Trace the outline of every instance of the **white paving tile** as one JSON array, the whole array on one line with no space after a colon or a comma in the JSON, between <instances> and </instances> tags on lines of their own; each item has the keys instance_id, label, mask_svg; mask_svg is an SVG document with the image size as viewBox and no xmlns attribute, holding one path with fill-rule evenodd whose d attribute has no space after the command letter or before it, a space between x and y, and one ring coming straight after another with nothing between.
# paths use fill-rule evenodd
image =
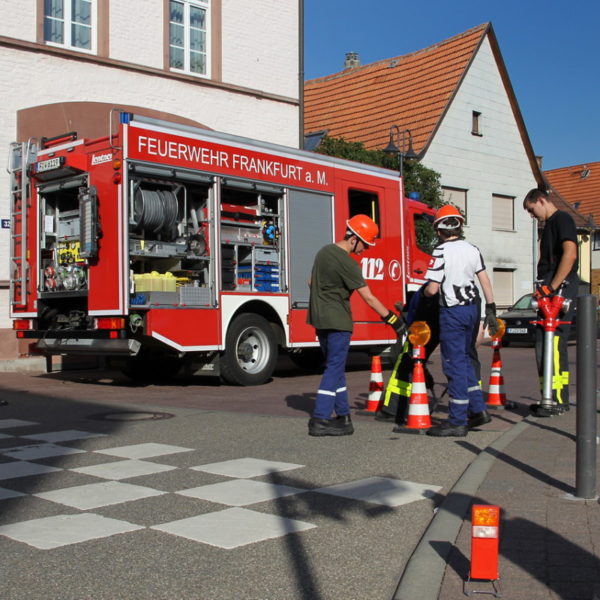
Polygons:
<instances>
[{"instance_id":1,"label":"white paving tile","mask_svg":"<svg viewBox=\"0 0 600 600\"><path fill-rule=\"evenodd\" d=\"M33 460L51 457L68 455L82 453L86 451L48 443L24 446L13 447L1 450L0 454L16 459L23 460Z\"/></svg>"},{"instance_id":2,"label":"white paving tile","mask_svg":"<svg viewBox=\"0 0 600 600\"><path fill-rule=\"evenodd\" d=\"M302 493L308 490L293 487L243 479L238 479L229 481L182 490L176 493L182 495L202 499L232 506L244 506L281 497Z\"/></svg>"},{"instance_id":3,"label":"white paving tile","mask_svg":"<svg viewBox=\"0 0 600 600\"><path fill-rule=\"evenodd\" d=\"M63 469L31 463L24 461L16 461L18 462L4 463L0 464L0 480L1 480L44 474L60 471Z\"/></svg>"},{"instance_id":4,"label":"white paving tile","mask_svg":"<svg viewBox=\"0 0 600 600\"><path fill-rule=\"evenodd\" d=\"M20 436L26 439L40 440L52 443L99 437L105 437L106 434L75 430L64 430L62 431L48 432L22 436Z\"/></svg>"},{"instance_id":5,"label":"white paving tile","mask_svg":"<svg viewBox=\"0 0 600 600\"><path fill-rule=\"evenodd\" d=\"M15 540L43 550L57 548L63 546L111 536L117 534L139 530L144 528L125 521L116 520L89 513L74 515L62 515L37 519L0 526L0 534Z\"/></svg>"},{"instance_id":6,"label":"white paving tile","mask_svg":"<svg viewBox=\"0 0 600 600\"><path fill-rule=\"evenodd\" d=\"M0 488L0 500L13 498L25 496L26 494L12 490L4 488Z\"/></svg>"},{"instance_id":7,"label":"white paving tile","mask_svg":"<svg viewBox=\"0 0 600 600\"><path fill-rule=\"evenodd\" d=\"M124 460L90 466L70 469L75 472L99 477L104 479L117 480L147 475L173 470L178 467L149 462L136 460Z\"/></svg>"},{"instance_id":8,"label":"white paving tile","mask_svg":"<svg viewBox=\"0 0 600 600\"><path fill-rule=\"evenodd\" d=\"M96 453L131 459L141 459L191 451L195 449L157 443L143 443L93 451Z\"/></svg>"},{"instance_id":9,"label":"white paving tile","mask_svg":"<svg viewBox=\"0 0 600 600\"><path fill-rule=\"evenodd\" d=\"M431 497L440 490L441 486L432 485L381 477L373 477L351 482L329 486L313 490L318 492L394 507Z\"/></svg>"},{"instance_id":10,"label":"white paving tile","mask_svg":"<svg viewBox=\"0 0 600 600\"><path fill-rule=\"evenodd\" d=\"M151 527L153 529L166 532L184 538L222 548L229 549L314 528L315 524L257 512L242 508L231 508L225 510L196 516Z\"/></svg>"},{"instance_id":11,"label":"white paving tile","mask_svg":"<svg viewBox=\"0 0 600 600\"><path fill-rule=\"evenodd\" d=\"M37 425L40 423L23 420L17 419L0 419L0 429L14 428L19 427L23 427L33 425Z\"/></svg>"},{"instance_id":12,"label":"white paving tile","mask_svg":"<svg viewBox=\"0 0 600 600\"><path fill-rule=\"evenodd\" d=\"M239 478L248 478L266 475L276 472L286 471L303 467L304 465L289 463L264 460L248 457L236 459L192 467L190 469Z\"/></svg>"},{"instance_id":13,"label":"white paving tile","mask_svg":"<svg viewBox=\"0 0 600 600\"><path fill-rule=\"evenodd\" d=\"M109 481L92 484L78 486L34 494L34 496L47 500L83 510L88 510L121 503L165 494L165 492L146 487L113 481Z\"/></svg>"}]
</instances>

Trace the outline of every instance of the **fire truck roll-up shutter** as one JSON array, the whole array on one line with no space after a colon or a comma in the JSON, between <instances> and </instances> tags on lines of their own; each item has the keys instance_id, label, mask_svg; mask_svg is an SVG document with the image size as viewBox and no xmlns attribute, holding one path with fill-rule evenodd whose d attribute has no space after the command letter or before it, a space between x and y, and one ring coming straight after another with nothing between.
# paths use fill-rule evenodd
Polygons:
<instances>
[{"instance_id":1,"label":"fire truck roll-up shutter","mask_svg":"<svg viewBox=\"0 0 600 600\"><path fill-rule=\"evenodd\" d=\"M222 183L223 187L266 193L278 195L283 194L283 188L280 186L271 185L263 183L234 179L229 177L223 178Z\"/></svg>"},{"instance_id":2,"label":"fire truck roll-up shutter","mask_svg":"<svg viewBox=\"0 0 600 600\"><path fill-rule=\"evenodd\" d=\"M307 281L310 274L315 255L322 246L333 242L332 197L328 195L291 189L289 193L289 238L291 263L290 270L291 304L292 308L304 309L308 308L310 292Z\"/></svg>"},{"instance_id":3,"label":"fire truck roll-up shutter","mask_svg":"<svg viewBox=\"0 0 600 600\"><path fill-rule=\"evenodd\" d=\"M141 175L166 179L174 179L198 183L212 184L214 180L214 176L199 173L182 169L178 169L166 167L162 167L157 165L150 165L131 163L129 169L132 174Z\"/></svg>"},{"instance_id":4,"label":"fire truck roll-up shutter","mask_svg":"<svg viewBox=\"0 0 600 600\"><path fill-rule=\"evenodd\" d=\"M40 184L38 186L39 193L46 194L56 192L60 190L64 190L87 186L87 176L81 176L79 177L73 178L66 180Z\"/></svg>"}]
</instances>

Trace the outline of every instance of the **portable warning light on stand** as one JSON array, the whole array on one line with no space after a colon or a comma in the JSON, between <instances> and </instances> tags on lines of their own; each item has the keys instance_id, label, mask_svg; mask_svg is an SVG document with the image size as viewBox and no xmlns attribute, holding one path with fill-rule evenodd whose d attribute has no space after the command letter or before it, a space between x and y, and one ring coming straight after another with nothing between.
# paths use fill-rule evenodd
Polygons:
<instances>
[{"instance_id":1,"label":"portable warning light on stand","mask_svg":"<svg viewBox=\"0 0 600 600\"><path fill-rule=\"evenodd\" d=\"M564 324L570 324L570 321L562 321L558 318L560 314L569 310L571 300L562 296L562 291L564 284L562 284L556 294L543 296L536 301L532 301L532 307L540 310L544 318L540 320L531 321L532 324L542 326L544 330L543 361L543 383L542 398L540 406L546 409L552 409L555 405L552 395L553 366L553 347L555 334L558 327Z\"/></svg>"},{"instance_id":2,"label":"portable warning light on stand","mask_svg":"<svg viewBox=\"0 0 600 600\"><path fill-rule=\"evenodd\" d=\"M414 360L414 364L412 376L411 388L406 425L399 430L395 429L396 432L401 432L423 434L431 427L431 422L424 370L424 363L426 358L425 351L425 346L428 342L431 336L431 331L427 323L423 321L415 321L409 326L408 338L413 347L412 356Z\"/></svg>"},{"instance_id":3,"label":"portable warning light on stand","mask_svg":"<svg viewBox=\"0 0 600 600\"><path fill-rule=\"evenodd\" d=\"M484 505L476 504L472 506L471 517L472 530L471 539L471 566L467 580L464 587L464 594L469 595L476 593L493 593L495 597L500 597L500 591L498 563L499 541L500 507L493 505ZM471 580L486 580L492 583L495 592L468 591L467 587Z\"/></svg>"},{"instance_id":4,"label":"portable warning light on stand","mask_svg":"<svg viewBox=\"0 0 600 600\"><path fill-rule=\"evenodd\" d=\"M408 338L413 347L413 358L424 359L425 357L424 346L429 342L431 335L431 331L427 323L423 321L414 321L409 328Z\"/></svg>"},{"instance_id":5,"label":"portable warning light on stand","mask_svg":"<svg viewBox=\"0 0 600 600\"><path fill-rule=\"evenodd\" d=\"M497 319L497 324L498 328L496 333L491 337L492 343L493 355L489 381L488 394L486 404L488 408L499 409L503 409L507 406L506 396L504 388L504 381L502 373L502 363L500 353L501 342L506 330L505 322L501 319Z\"/></svg>"}]
</instances>

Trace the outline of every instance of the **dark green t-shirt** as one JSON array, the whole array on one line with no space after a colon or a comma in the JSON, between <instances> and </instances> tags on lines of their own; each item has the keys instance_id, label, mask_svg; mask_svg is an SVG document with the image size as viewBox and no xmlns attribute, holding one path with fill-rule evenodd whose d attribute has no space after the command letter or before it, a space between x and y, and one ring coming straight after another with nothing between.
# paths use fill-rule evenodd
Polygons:
<instances>
[{"instance_id":1,"label":"dark green t-shirt","mask_svg":"<svg viewBox=\"0 0 600 600\"><path fill-rule=\"evenodd\" d=\"M307 322L317 329L331 329L343 331L353 331L353 325L350 307L350 297L353 291L366 285L359 266L350 256L347 252L335 244L329 244L321 249L316 255L312 270L311 281L310 304Z\"/></svg>"}]
</instances>

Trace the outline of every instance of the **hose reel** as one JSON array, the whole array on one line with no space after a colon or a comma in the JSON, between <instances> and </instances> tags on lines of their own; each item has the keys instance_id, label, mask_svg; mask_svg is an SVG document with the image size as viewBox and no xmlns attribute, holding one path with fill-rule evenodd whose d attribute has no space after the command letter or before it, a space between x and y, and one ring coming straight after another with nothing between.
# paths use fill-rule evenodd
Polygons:
<instances>
[{"instance_id":1,"label":"hose reel","mask_svg":"<svg viewBox=\"0 0 600 600\"><path fill-rule=\"evenodd\" d=\"M178 211L178 203L175 194L169 190L157 190L145 189L140 187L136 190L133 205L133 221L132 225L137 229L151 231L152 233L167 232L172 232L177 221Z\"/></svg>"}]
</instances>

